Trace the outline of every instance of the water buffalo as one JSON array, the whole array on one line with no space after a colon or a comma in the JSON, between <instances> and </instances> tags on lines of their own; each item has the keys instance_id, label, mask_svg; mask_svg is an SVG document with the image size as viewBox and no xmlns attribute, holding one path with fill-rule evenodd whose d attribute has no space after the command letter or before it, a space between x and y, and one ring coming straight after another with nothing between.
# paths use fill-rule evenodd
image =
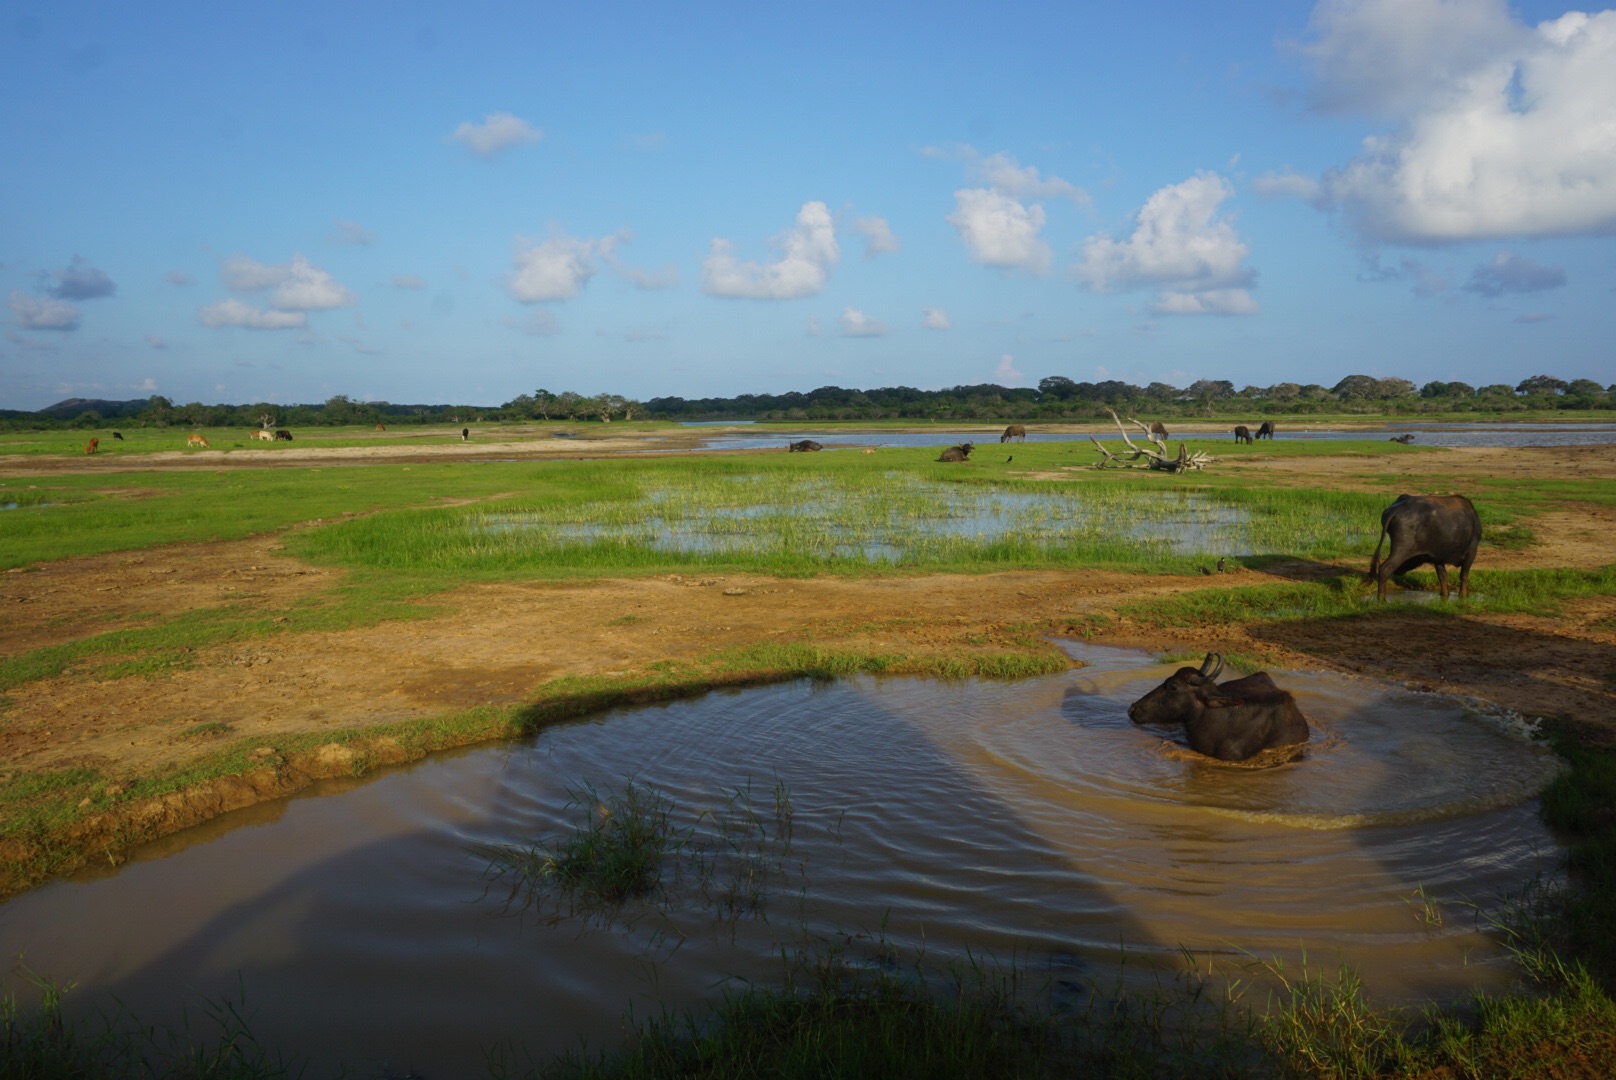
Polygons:
<instances>
[{"instance_id":1,"label":"water buffalo","mask_svg":"<svg viewBox=\"0 0 1616 1080\"><path fill-rule=\"evenodd\" d=\"M1387 440L1389 441L1406 445L1412 443L1416 437L1413 433L1407 433L1391 437Z\"/></svg>"},{"instance_id":2,"label":"water buffalo","mask_svg":"<svg viewBox=\"0 0 1616 1080\"><path fill-rule=\"evenodd\" d=\"M293 437L289 430L283 429L277 429L274 433L274 441L293 441Z\"/></svg>"},{"instance_id":3,"label":"water buffalo","mask_svg":"<svg viewBox=\"0 0 1616 1080\"><path fill-rule=\"evenodd\" d=\"M124 441L124 437L122 436L121 432L117 431L112 431L112 439L119 441Z\"/></svg>"},{"instance_id":4,"label":"water buffalo","mask_svg":"<svg viewBox=\"0 0 1616 1080\"><path fill-rule=\"evenodd\" d=\"M461 437L463 442L469 442L469 428L462 428Z\"/></svg>"},{"instance_id":5,"label":"water buffalo","mask_svg":"<svg viewBox=\"0 0 1616 1080\"><path fill-rule=\"evenodd\" d=\"M1303 744L1311 738L1308 723L1290 692L1278 688L1266 672L1216 685L1215 680L1224 665L1220 654L1208 653L1200 669L1184 667L1129 707L1129 720L1138 725L1184 725L1190 747L1203 755L1226 761L1242 761L1268 749Z\"/></svg>"},{"instance_id":6,"label":"water buffalo","mask_svg":"<svg viewBox=\"0 0 1616 1080\"><path fill-rule=\"evenodd\" d=\"M937 460L941 462L966 462L969 455L974 449L974 444L968 442L944 449Z\"/></svg>"},{"instance_id":7,"label":"water buffalo","mask_svg":"<svg viewBox=\"0 0 1616 1080\"><path fill-rule=\"evenodd\" d=\"M1158 437L1164 441L1170 437L1168 431L1160 421L1153 421L1150 426L1149 430L1152 437Z\"/></svg>"},{"instance_id":8,"label":"water buffalo","mask_svg":"<svg viewBox=\"0 0 1616 1080\"><path fill-rule=\"evenodd\" d=\"M823 449L822 444L812 440L805 439L788 444L788 452L808 452L819 451Z\"/></svg>"},{"instance_id":9,"label":"water buffalo","mask_svg":"<svg viewBox=\"0 0 1616 1080\"><path fill-rule=\"evenodd\" d=\"M1024 442L1026 438L1026 430L1023 425L1015 424L1007 427L1000 437L999 442L1002 444L1011 440L1017 438Z\"/></svg>"},{"instance_id":10,"label":"water buffalo","mask_svg":"<svg viewBox=\"0 0 1616 1080\"><path fill-rule=\"evenodd\" d=\"M1234 440L1238 443L1242 442L1249 444L1253 444L1253 437L1248 427L1244 425L1237 425L1234 429Z\"/></svg>"},{"instance_id":11,"label":"water buffalo","mask_svg":"<svg viewBox=\"0 0 1616 1080\"><path fill-rule=\"evenodd\" d=\"M1368 578L1378 580L1378 598L1384 602L1388 578L1394 574L1401 575L1427 563L1435 565L1441 596L1445 600L1449 595L1446 565L1456 565L1460 568L1459 596L1468 597L1468 577L1483 532L1478 514L1470 500L1463 496L1416 496L1401 494L1381 515L1382 529L1369 569ZM1390 543L1384 563L1380 558L1381 546L1390 536Z\"/></svg>"},{"instance_id":12,"label":"water buffalo","mask_svg":"<svg viewBox=\"0 0 1616 1080\"><path fill-rule=\"evenodd\" d=\"M1264 421L1260 426L1255 436L1258 441L1265 438L1272 440L1274 433L1274 424L1270 421Z\"/></svg>"}]
</instances>

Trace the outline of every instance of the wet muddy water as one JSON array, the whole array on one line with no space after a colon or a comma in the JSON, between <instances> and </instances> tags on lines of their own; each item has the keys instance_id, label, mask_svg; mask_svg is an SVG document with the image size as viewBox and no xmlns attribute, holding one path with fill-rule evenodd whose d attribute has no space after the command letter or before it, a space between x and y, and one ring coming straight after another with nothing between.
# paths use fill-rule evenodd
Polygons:
<instances>
[{"instance_id":1,"label":"wet muddy water","mask_svg":"<svg viewBox=\"0 0 1616 1080\"><path fill-rule=\"evenodd\" d=\"M782 943L860 940L881 929L903 956L923 945L931 959L992 955L1082 995L1111 984L1122 941L1135 976L1174 968L1182 945L1242 976L1252 957L1354 963L1379 1001L1449 1000L1513 977L1497 947L1456 907L1438 927L1418 919L1411 893L1489 903L1558 863L1533 797L1558 763L1503 724L1446 699L1328 675L1275 672L1314 723L1314 741L1301 761L1259 770L1212 763L1127 722L1125 707L1175 668L1131 651L1072 645L1086 668L1016 684L859 678L828 684L800 682L614 712L513 745L479 748L233 815L151 847L119 869L51 884L0 905L0 952L58 980L74 980L80 1010L120 1000L149 1022L174 1023L184 993L225 996L243 986L259 1037L310 1057L322 1076L337 1059L440 1076L478 1074L489 1045L515 1040L539 1055L616 1037L623 1014L712 1002L727 979L773 980ZM691 895L608 927L497 916L475 846L554 834L569 821L569 795L582 781L609 791L629 777L668 796L685 816L721 806L738 785L786 785L795 811L792 845L760 919L719 920Z\"/></svg>"}]
</instances>

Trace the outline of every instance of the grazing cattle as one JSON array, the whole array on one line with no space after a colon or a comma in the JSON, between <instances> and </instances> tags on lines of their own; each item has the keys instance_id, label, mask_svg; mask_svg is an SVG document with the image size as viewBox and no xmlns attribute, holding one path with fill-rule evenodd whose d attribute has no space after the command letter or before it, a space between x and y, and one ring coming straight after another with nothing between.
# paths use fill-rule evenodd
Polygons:
<instances>
[{"instance_id":1,"label":"grazing cattle","mask_svg":"<svg viewBox=\"0 0 1616 1080\"><path fill-rule=\"evenodd\" d=\"M874 454L877 450L873 447L867 447L861 450L861 454Z\"/></svg>"},{"instance_id":2,"label":"grazing cattle","mask_svg":"<svg viewBox=\"0 0 1616 1080\"><path fill-rule=\"evenodd\" d=\"M1024 442L1026 438L1026 430L1024 426L1019 424L1008 426L1000 437L999 442L1002 444L1011 440L1017 438Z\"/></svg>"},{"instance_id":3,"label":"grazing cattle","mask_svg":"<svg viewBox=\"0 0 1616 1080\"><path fill-rule=\"evenodd\" d=\"M1217 685L1214 681L1224 665L1220 654L1208 653L1200 669L1184 667L1129 707L1129 720L1138 725L1183 725L1191 748L1204 755L1226 761L1243 761L1264 750L1307 743L1311 728L1290 692L1280 689L1265 672Z\"/></svg>"},{"instance_id":4,"label":"grazing cattle","mask_svg":"<svg viewBox=\"0 0 1616 1080\"><path fill-rule=\"evenodd\" d=\"M207 448L211 446L204 436L198 433L191 433L187 435L187 447L202 447Z\"/></svg>"},{"instance_id":5,"label":"grazing cattle","mask_svg":"<svg viewBox=\"0 0 1616 1080\"><path fill-rule=\"evenodd\" d=\"M293 437L289 430L283 429L277 429L273 434L274 441L293 441Z\"/></svg>"},{"instance_id":6,"label":"grazing cattle","mask_svg":"<svg viewBox=\"0 0 1616 1080\"><path fill-rule=\"evenodd\" d=\"M1234 429L1234 440L1238 443L1242 442L1249 444L1253 444L1253 437L1248 427L1244 425L1237 425Z\"/></svg>"},{"instance_id":7,"label":"grazing cattle","mask_svg":"<svg viewBox=\"0 0 1616 1080\"><path fill-rule=\"evenodd\" d=\"M384 425L378 422L375 426L374 430L379 431L385 431L386 429Z\"/></svg>"},{"instance_id":8,"label":"grazing cattle","mask_svg":"<svg viewBox=\"0 0 1616 1080\"><path fill-rule=\"evenodd\" d=\"M1416 496L1401 494L1381 515L1382 529L1370 566L1368 578L1378 580L1378 599L1384 602L1388 578L1394 574L1401 575L1427 563L1435 565L1441 596L1445 601L1449 595L1446 565L1456 565L1460 568L1459 596L1468 597L1468 577L1483 532L1478 514L1470 500L1463 496ZM1384 563L1380 558L1381 545L1390 537L1390 543Z\"/></svg>"},{"instance_id":9,"label":"grazing cattle","mask_svg":"<svg viewBox=\"0 0 1616 1080\"><path fill-rule=\"evenodd\" d=\"M937 460L941 462L966 462L969 455L974 449L974 444L968 442L944 449Z\"/></svg>"},{"instance_id":10,"label":"grazing cattle","mask_svg":"<svg viewBox=\"0 0 1616 1080\"><path fill-rule=\"evenodd\" d=\"M465 442L469 442L469 428L463 428L461 433L462 441Z\"/></svg>"},{"instance_id":11,"label":"grazing cattle","mask_svg":"<svg viewBox=\"0 0 1616 1080\"><path fill-rule=\"evenodd\" d=\"M1256 439L1260 440L1265 438L1271 440L1273 439L1275 429L1272 421L1264 421L1260 426L1255 436Z\"/></svg>"},{"instance_id":12,"label":"grazing cattle","mask_svg":"<svg viewBox=\"0 0 1616 1080\"><path fill-rule=\"evenodd\" d=\"M819 451L823 449L822 445L815 441L806 439L788 444L788 452L808 452Z\"/></svg>"},{"instance_id":13,"label":"grazing cattle","mask_svg":"<svg viewBox=\"0 0 1616 1080\"><path fill-rule=\"evenodd\" d=\"M1164 441L1170 437L1168 431L1160 421L1153 421L1150 426L1149 431L1153 439L1158 438Z\"/></svg>"},{"instance_id":14,"label":"grazing cattle","mask_svg":"<svg viewBox=\"0 0 1616 1080\"><path fill-rule=\"evenodd\" d=\"M1389 441L1406 445L1412 443L1416 437L1413 433L1407 433L1400 435L1391 437L1387 440Z\"/></svg>"},{"instance_id":15,"label":"grazing cattle","mask_svg":"<svg viewBox=\"0 0 1616 1080\"><path fill-rule=\"evenodd\" d=\"M89 439L84 451L85 455L95 454L98 450L99 440L96 436Z\"/></svg>"},{"instance_id":16,"label":"grazing cattle","mask_svg":"<svg viewBox=\"0 0 1616 1080\"><path fill-rule=\"evenodd\" d=\"M124 441L124 438L121 433L117 431L112 431L112 439L119 441Z\"/></svg>"},{"instance_id":17,"label":"grazing cattle","mask_svg":"<svg viewBox=\"0 0 1616 1080\"><path fill-rule=\"evenodd\" d=\"M257 430L250 433L250 438L257 441L273 442L275 437L273 433L267 430Z\"/></svg>"}]
</instances>

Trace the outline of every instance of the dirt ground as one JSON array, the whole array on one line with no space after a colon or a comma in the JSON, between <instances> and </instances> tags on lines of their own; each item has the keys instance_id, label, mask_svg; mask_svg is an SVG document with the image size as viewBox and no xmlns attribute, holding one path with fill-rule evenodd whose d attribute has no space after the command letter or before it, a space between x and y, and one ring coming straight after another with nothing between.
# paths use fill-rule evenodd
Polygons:
<instances>
[{"instance_id":1,"label":"dirt ground","mask_svg":"<svg viewBox=\"0 0 1616 1080\"><path fill-rule=\"evenodd\" d=\"M1133 600L1194 589L1296 580L1320 573L1317 565L1280 566L1207 578L1157 577L1100 571L797 579L744 575L477 583L428 599L443 609L434 617L335 633L289 632L197 652L186 667L165 676L98 679L72 674L17 686L0 716L0 782L18 773L89 765L116 779L165 773L218 746L193 732L199 724L271 745L288 735L422 719L475 705L528 702L538 685L562 675L631 675L664 660L694 660L728 646L781 642L904 653L945 652L1011 639L1018 623L1069 633ZM1412 603L1392 604L1372 618L1324 623L1265 622L1242 627L1154 629L1113 616L1094 639L1159 651L1238 651L1280 668L1325 668L1377 676L1423 689L1478 697L1529 716L1564 715L1593 729L1616 733L1616 598L1572 602L1559 617L1473 614L1459 620L1426 618ZM276 536L58 561L0 575L0 655L9 655L233 601L257 601L276 609L337 584L342 572L304 564L280 551ZM1484 549L1478 567L1598 567L1616 560L1616 508L1583 506L1553 511L1532 524L1543 543L1521 552ZM1616 476L1616 453L1604 447L1592 452L1452 451L1437 490L1461 489L1474 476L1563 477L1569 455L1582 475ZM1286 482L1345 483L1398 468L1400 461L1323 458L1285 461ZM1239 469L1273 470L1277 462L1239 462Z\"/></svg>"}]
</instances>

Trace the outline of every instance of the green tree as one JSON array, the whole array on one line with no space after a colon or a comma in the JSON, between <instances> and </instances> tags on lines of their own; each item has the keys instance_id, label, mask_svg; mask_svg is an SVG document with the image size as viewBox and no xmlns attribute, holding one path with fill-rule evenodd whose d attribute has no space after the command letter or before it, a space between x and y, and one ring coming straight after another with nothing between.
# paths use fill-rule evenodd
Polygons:
<instances>
[{"instance_id":1,"label":"green tree","mask_svg":"<svg viewBox=\"0 0 1616 1080\"><path fill-rule=\"evenodd\" d=\"M1515 387L1516 392L1523 395L1546 394L1557 394L1562 393L1566 390L1568 385L1565 381L1546 375L1535 375L1524 380Z\"/></svg>"}]
</instances>

